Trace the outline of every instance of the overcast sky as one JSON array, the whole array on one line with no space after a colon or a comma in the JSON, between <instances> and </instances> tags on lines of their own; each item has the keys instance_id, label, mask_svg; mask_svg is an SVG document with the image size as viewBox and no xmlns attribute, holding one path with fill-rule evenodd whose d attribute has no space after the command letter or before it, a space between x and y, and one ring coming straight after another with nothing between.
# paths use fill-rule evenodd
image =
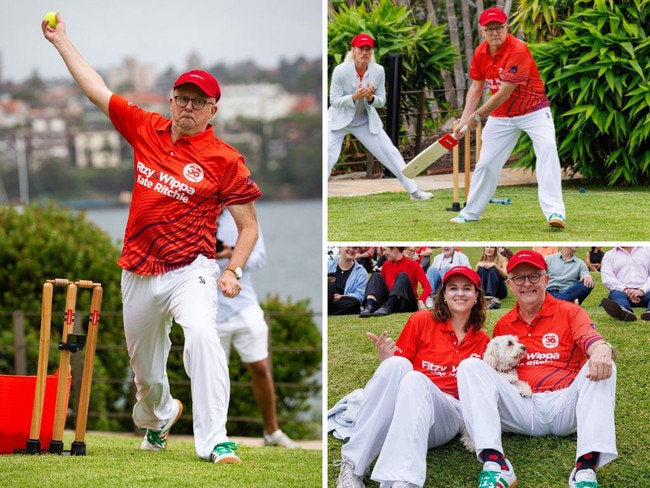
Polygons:
<instances>
[{"instance_id":1,"label":"overcast sky","mask_svg":"<svg viewBox=\"0 0 650 488\"><path fill-rule=\"evenodd\" d=\"M40 29L40 22L46 12L58 10L66 23L68 35L82 55L98 70L120 65L127 55L146 65L153 65L158 74L171 66L177 71L185 70L187 57L193 52L198 53L205 67L221 62L231 65L238 62L250 60L263 67L276 67L281 59L292 61L301 55L313 60L321 56L323 40L322 0L113 0L102 2L83 0L3 0L0 34L0 52L3 81L23 81L35 71L44 79L68 76L68 72L53 46L44 38Z\"/></svg>"}]
</instances>

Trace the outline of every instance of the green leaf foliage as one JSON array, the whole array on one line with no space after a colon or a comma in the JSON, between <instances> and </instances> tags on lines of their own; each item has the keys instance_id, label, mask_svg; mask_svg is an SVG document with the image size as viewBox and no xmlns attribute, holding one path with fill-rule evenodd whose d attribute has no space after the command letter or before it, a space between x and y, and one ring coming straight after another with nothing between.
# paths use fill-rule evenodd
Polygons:
<instances>
[{"instance_id":1,"label":"green leaf foliage","mask_svg":"<svg viewBox=\"0 0 650 488\"><path fill-rule=\"evenodd\" d=\"M611 185L640 185L650 183L650 110L650 85L647 77L650 72L650 41L645 31L650 11L648 0L594 1L581 0L574 3L574 11L569 17L554 24L563 34L540 43L530 44L530 48L546 86L546 91L553 109L562 166L571 173L581 173L586 180ZM519 165L534 167L534 159L531 142L527 138L521 140L516 150L522 154ZM522 22L526 35L537 39L534 27L539 24ZM519 17L539 18L539 12L527 12L520 7Z\"/></svg>"}]
</instances>

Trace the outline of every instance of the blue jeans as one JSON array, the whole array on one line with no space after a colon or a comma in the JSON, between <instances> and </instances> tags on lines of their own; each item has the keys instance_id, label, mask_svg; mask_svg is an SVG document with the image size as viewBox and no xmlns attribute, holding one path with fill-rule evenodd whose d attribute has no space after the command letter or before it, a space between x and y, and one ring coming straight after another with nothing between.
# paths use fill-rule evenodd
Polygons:
<instances>
[{"instance_id":1,"label":"blue jeans","mask_svg":"<svg viewBox=\"0 0 650 488\"><path fill-rule=\"evenodd\" d=\"M608 298L609 298L630 311L634 307L644 307L650 310L650 292L648 292L642 297L640 303L632 304L629 300L626 294L622 291L614 290L609 292Z\"/></svg>"},{"instance_id":2,"label":"blue jeans","mask_svg":"<svg viewBox=\"0 0 650 488\"><path fill-rule=\"evenodd\" d=\"M563 291L561 292L557 289L547 289L547 292L556 298L572 302L578 299L580 305L586 299L593 289L585 286L582 281L578 281Z\"/></svg>"}]
</instances>

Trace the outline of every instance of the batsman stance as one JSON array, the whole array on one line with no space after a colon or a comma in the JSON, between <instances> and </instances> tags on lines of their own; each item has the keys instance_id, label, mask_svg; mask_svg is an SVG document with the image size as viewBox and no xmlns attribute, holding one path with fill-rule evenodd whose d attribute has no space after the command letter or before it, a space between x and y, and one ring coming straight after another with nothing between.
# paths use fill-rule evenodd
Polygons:
<instances>
[{"instance_id":1,"label":"batsman stance","mask_svg":"<svg viewBox=\"0 0 650 488\"><path fill-rule=\"evenodd\" d=\"M258 225L254 203L262 193L253 181L240 153L217 138L209 121L215 115L221 92L217 80L208 73L196 70L182 74L174 84L170 101L171 120L139 108L111 91L100 76L82 57L67 37L65 21L57 14L58 24L53 29L45 19L41 25L45 38L54 45L80 88L109 118L116 129L133 148L135 177L132 200L119 264L122 268L122 292L125 335L137 390L132 416L136 426L147 430L140 449L147 450L165 449L170 428L181 416L182 404L171 396L166 367L171 344L169 334L173 320L183 328L185 343L183 359L191 384L195 449L199 457L217 463L239 463L235 443L229 441L225 428L230 391L227 361L217 333L217 286L226 298L239 295L241 272L258 238ZM238 227L238 240L228 264L222 274L215 260L216 222L223 205L227 206Z\"/></svg>"},{"instance_id":2,"label":"batsman stance","mask_svg":"<svg viewBox=\"0 0 650 488\"><path fill-rule=\"evenodd\" d=\"M497 186L501 170L512 152L522 130L531 138L536 158L536 172L538 183L538 198L548 226L562 230L566 225L561 183L561 168L555 138L555 129L550 108L550 102L544 92L544 86L535 63L527 46L507 31L507 14L498 8L488 8L479 17L480 31L485 40L474 51L469 73L472 81L467 94L465 106L454 135L458 138L463 136L459 129L468 124L469 130L476 128L480 120L489 116L482 133L482 149L473 176L467 204L458 216L452 219L451 223L460 224L479 220ZM477 110L486 82L493 95Z\"/></svg>"}]
</instances>

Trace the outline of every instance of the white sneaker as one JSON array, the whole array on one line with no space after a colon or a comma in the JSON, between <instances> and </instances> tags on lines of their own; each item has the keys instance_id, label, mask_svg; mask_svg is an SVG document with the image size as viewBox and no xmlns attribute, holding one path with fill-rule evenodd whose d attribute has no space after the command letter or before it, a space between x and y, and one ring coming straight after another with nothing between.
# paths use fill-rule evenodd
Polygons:
<instances>
[{"instance_id":1,"label":"white sneaker","mask_svg":"<svg viewBox=\"0 0 650 488\"><path fill-rule=\"evenodd\" d=\"M517 479L511 464L506 458L506 463L509 469L503 471L498 463L490 461L485 462L479 477L479 488L498 488L507 487L514 488L517 484Z\"/></svg>"},{"instance_id":2,"label":"white sneaker","mask_svg":"<svg viewBox=\"0 0 650 488\"><path fill-rule=\"evenodd\" d=\"M289 449L297 449L301 447L295 442L285 433L280 429L269 435L265 433L263 434L265 446L276 446L283 447Z\"/></svg>"},{"instance_id":3,"label":"white sneaker","mask_svg":"<svg viewBox=\"0 0 650 488\"><path fill-rule=\"evenodd\" d=\"M433 198L433 193L427 192L418 189L413 192L410 195L411 200L427 200Z\"/></svg>"},{"instance_id":4,"label":"white sneaker","mask_svg":"<svg viewBox=\"0 0 650 488\"><path fill-rule=\"evenodd\" d=\"M336 466L340 466L340 472L337 481L337 488L365 488L362 477L354 474L354 464L349 460L343 459L332 463Z\"/></svg>"},{"instance_id":5,"label":"white sneaker","mask_svg":"<svg viewBox=\"0 0 650 488\"><path fill-rule=\"evenodd\" d=\"M426 308L431 309L434 307L434 300L432 296L430 296L426 299L425 304Z\"/></svg>"},{"instance_id":6,"label":"white sneaker","mask_svg":"<svg viewBox=\"0 0 650 488\"><path fill-rule=\"evenodd\" d=\"M570 476L569 481L569 488L583 488L598 487L595 471L591 469L587 469L578 471L574 468Z\"/></svg>"},{"instance_id":7,"label":"white sneaker","mask_svg":"<svg viewBox=\"0 0 650 488\"><path fill-rule=\"evenodd\" d=\"M475 221L475 220L467 218L461 214L460 213L457 217L450 219L449 223L456 224L466 224L464 223Z\"/></svg>"},{"instance_id":8,"label":"white sneaker","mask_svg":"<svg viewBox=\"0 0 650 488\"><path fill-rule=\"evenodd\" d=\"M176 407L176 412L172 417L172 418L165 423L160 430L156 431L150 429L146 429L145 435L140 448L142 450L151 450L153 451L164 450L166 447L168 435L171 428L177 420L181 417L183 409L182 403L178 400L174 398L174 403Z\"/></svg>"}]
</instances>

